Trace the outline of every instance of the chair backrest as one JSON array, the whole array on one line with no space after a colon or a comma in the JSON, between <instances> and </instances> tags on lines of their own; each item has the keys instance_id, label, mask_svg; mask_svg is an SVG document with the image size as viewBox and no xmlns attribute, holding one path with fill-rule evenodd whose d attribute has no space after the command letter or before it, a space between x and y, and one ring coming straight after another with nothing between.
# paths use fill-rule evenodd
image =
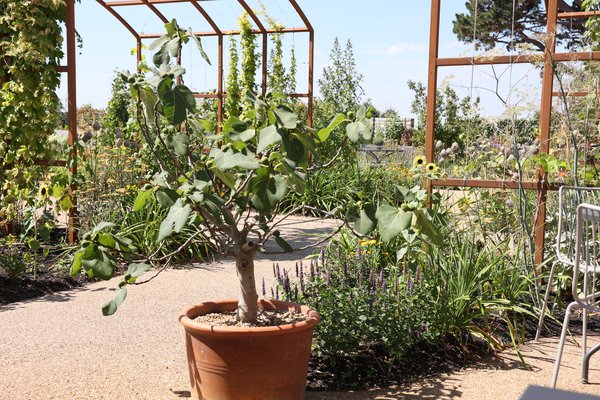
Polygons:
<instances>
[{"instance_id":1,"label":"chair backrest","mask_svg":"<svg viewBox=\"0 0 600 400\"><path fill-rule=\"evenodd\" d=\"M596 311L600 311L596 303L599 299L600 291L600 277L596 277L600 271L600 266L598 262L598 256L600 252L600 206L583 203L577 207L576 230L576 248L572 290L573 296L582 306ZM582 275L584 280L583 285L584 289L580 288L579 282Z\"/></svg>"},{"instance_id":2,"label":"chair backrest","mask_svg":"<svg viewBox=\"0 0 600 400\"><path fill-rule=\"evenodd\" d=\"M576 211L578 206L583 203L595 205L600 205L600 187L582 187L562 186L559 190L559 214L558 231L556 243L556 254L558 261L570 266L574 266L575 261L576 219Z\"/></svg>"}]
</instances>

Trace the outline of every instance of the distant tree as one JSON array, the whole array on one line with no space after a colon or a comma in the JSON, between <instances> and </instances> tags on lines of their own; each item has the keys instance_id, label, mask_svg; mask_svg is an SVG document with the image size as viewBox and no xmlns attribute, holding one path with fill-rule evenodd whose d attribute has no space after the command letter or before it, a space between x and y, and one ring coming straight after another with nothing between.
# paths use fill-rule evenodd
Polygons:
<instances>
[{"instance_id":1,"label":"distant tree","mask_svg":"<svg viewBox=\"0 0 600 400\"><path fill-rule=\"evenodd\" d=\"M130 118L131 97L126 84L117 74L113 79L112 86L112 98L110 99L106 110L100 121L103 127L107 129L109 132L114 133L115 129L118 128L124 131Z\"/></svg>"},{"instance_id":2,"label":"distant tree","mask_svg":"<svg viewBox=\"0 0 600 400\"><path fill-rule=\"evenodd\" d=\"M448 84L437 90L436 113L436 120L435 139L441 141L445 146L449 146L454 142L461 144L465 141L473 140L481 125L482 121L478 111L479 103L479 98L473 99L468 96L460 99L454 90ZM425 86L420 82L408 81L408 88L416 93L411 106L412 112L418 116L418 123L415 129L413 140L414 146L420 146L424 145L425 139L426 119L427 113L427 94Z\"/></svg>"},{"instance_id":3,"label":"distant tree","mask_svg":"<svg viewBox=\"0 0 600 400\"><path fill-rule=\"evenodd\" d=\"M588 18L585 24L586 30L586 35L594 50L600 50L600 18ZM586 10L592 11L593 10L600 10L600 0L583 0L582 6Z\"/></svg>"},{"instance_id":4,"label":"distant tree","mask_svg":"<svg viewBox=\"0 0 600 400\"><path fill-rule=\"evenodd\" d=\"M381 117L386 118L399 117L399 115L398 113L395 109L391 108L387 108L381 115Z\"/></svg>"},{"instance_id":5,"label":"distant tree","mask_svg":"<svg viewBox=\"0 0 600 400\"><path fill-rule=\"evenodd\" d=\"M318 81L323 102L335 105L337 110L345 112L355 109L362 101L362 97L364 93L362 86L364 76L357 71L351 40L347 41L345 49L342 50L337 36L334 41L330 56L331 64L323 68L323 76Z\"/></svg>"},{"instance_id":6,"label":"distant tree","mask_svg":"<svg viewBox=\"0 0 600 400\"><path fill-rule=\"evenodd\" d=\"M459 40L465 43L475 43L476 47L488 50L499 45L505 46L508 50L512 50L519 45L526 44L540 51L545 51L546 13L543 0L516 0L514 11L514 40L511 40L513 29L513 2L505 0L471 0L466 2L467 12L456 14L453 24L453 30ZM584 30L584 23L580 20L563 20L559 25L557 36L557 41L570 49L580 47ZM573 0L570 6L565 0L559 0L559 8L563 11L576 11L581 10L583 0ZM477 4L477 12L475 12L475 4ZM477 22L474 29L475 19Z\"/></svg>"}]
</instances>

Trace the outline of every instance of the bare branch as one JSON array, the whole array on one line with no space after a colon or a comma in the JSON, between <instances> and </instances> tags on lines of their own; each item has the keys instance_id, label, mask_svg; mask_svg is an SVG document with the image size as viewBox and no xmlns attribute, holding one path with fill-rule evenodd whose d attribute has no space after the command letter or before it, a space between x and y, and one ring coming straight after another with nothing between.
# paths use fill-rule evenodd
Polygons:
<instances>
[{"instance_id":1,"label":"bare branch","mask_svg":"<svg viewBox=\"0 0 600 400\"><path fill-rule=\"evenodd\" d=\"M224 207L227 207L232 204L233 200L239 196L249 183L251 179L254 175L254 171L251 171L246 178L242 183L230 197L230 199L225 203Z\"/></svg>"},{"instance_id":2,"label":"bare branch","mask_svg":"<svg viewBox=\"0 0 600 400\"><path fill-rule=\"evenodd\" d=\"M301 251L317 247L327 242L341 231L346 224L345 222L341 223L334 231L322 239L314 243L307 245L301 247L296 249L292 249L292 252L297 251ZM281 254L290 253L287 251L282 251L263 251L262 254Z\"/></svg>"},{"instance_id":3,"label":"bare branch","mask_svg":"<svg viewBox=\"0 0 600 400\"><path fill-rule=\"evenodd\" d=\"M307 171L311 171L329 168L330 166L334 164L341 155L343 150L345 147L348 138L344 138L336 153L332 159L325 164L321 165L314 165L308 168L307 167Z\"/></svg>"},{"instance_id":4,"label":"bare branch","mask_svg":"<svg viewBox=\"0 0 600 400\"><path fill-rule=\"evenodd\" d=\"M337 218L336 212L337 208L332 212L329 212L310 206L302 204L304 205L297 206L270 226L271 229L269 233L265 235L262 244L263 244L272 236L273 228L280 224L292 215L304 210L307 210L319 213L325 218L329 217L330 218ZM271 219L272 222L274 219Z\"/></svg>"}]
</instances>

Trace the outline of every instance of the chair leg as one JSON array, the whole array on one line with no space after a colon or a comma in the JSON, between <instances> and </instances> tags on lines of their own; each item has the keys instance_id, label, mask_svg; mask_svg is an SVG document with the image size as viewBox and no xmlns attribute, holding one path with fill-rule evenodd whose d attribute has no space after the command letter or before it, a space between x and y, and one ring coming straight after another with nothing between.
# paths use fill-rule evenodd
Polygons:
<instances>
[{"instance_id":1,"label":"chair leg","mask_svg":"<svg viewBox=\"0 0 600 400\"><path fill-rule=\"evenodd\" d=\"M587 349L587 329L588 317L588 313L587 309L583 308L583 312L582 319L583 317L582 326L582 348L583 352L582 357L584 360L586 355Z\"/></svg>"},{"instance_id":2,"label":"chair leg","mask_svg":"<svg viewBox=\"0 0 600 400\"><path fill-rule=\"evenodd\" d=\"M543 302L539 318L537 330L536 329L535 341L538 341L540 336L547 309L548 300L550 292L552 286L552 282L555 271L556 266L559 262L553 262L548 280Z\"/></svg>"},{"instance_id":3,"label":"chair leg","mask_svg":"<svg viewBox=\"0 0 600 400\"><path fill-rule=\"evenodd\" d=\"M566 335L571 314L574 307L578 305L577 301L569 304L566 310L560 339L556 358L554 368L551 386L553 389L556 388L557 379L563 352Z\"/></svg>"}]
</instances>

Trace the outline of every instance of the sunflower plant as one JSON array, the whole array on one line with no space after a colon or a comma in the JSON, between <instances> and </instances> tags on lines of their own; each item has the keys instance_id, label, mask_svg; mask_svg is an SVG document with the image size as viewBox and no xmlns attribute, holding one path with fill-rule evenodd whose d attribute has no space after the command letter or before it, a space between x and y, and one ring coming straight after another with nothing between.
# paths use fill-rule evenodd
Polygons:
<instances>
[{"instance_id":1,"label":"sunflower plant","mask_svg":"<svg viewBox=\"0 0 600 400\"><path fill-rule=\"evenodd\" d=\"M359 234L367 236L374 236L388 247L395 249L397 262L401 260L413 249L419 248L423 242L438 246L442 243L443 237L437 226L444 224L444 214L439 207L440 203L439 195L435 194L430 197L426 190L419 186L415 186L411 188L395 185L393 193L388 194L386 198L376 204L372 202L358 202L350 207L346 217L353 227ZM428 207L429 203L433 207Z\"/></svg>"}]
</instances>

